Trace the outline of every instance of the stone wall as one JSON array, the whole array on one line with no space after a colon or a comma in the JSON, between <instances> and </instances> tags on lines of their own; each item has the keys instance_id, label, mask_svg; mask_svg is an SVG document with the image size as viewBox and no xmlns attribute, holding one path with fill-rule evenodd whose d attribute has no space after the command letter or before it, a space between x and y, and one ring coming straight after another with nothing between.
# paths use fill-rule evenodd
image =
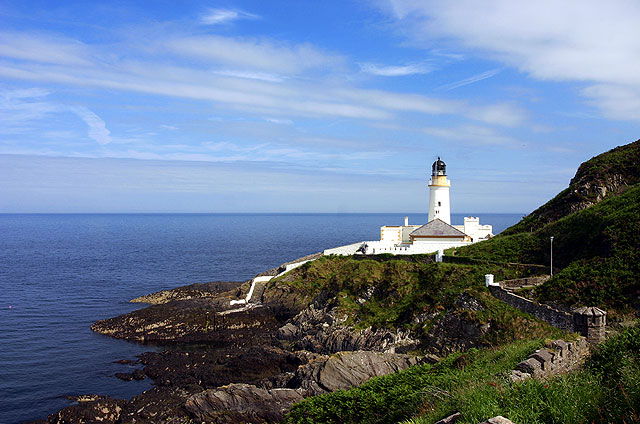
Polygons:
<instances>
[{"instance_id":1,"label":"stone wall","mask_svg":"<svg viewBox=\"0 0 640 424\"><path fill-rule=\"evenodd\" d=\"M523 361L517 364L510 376L512 381L520 381L529 378L544 378L568 372L578 368L583 362L589 354L589 344L586 339L581 337L576 342L567 342L563 340L557 340L552 342L548 348L539 349Z\"/></svg>"},{"instance_id":2,"label":"stone wall","mask_svg":"<svg viewBox=\"0 0 640 424\"><path fill-rule=\"evenodd\" d=\"M516 289L524 287L538 286L550 279L550 275L543 275L541 276L535 276L516 279L510 280L504 280L500 282L500 286L507 289Z\"/></svg>"},{"instance_id":3,"label":"stone wall","mask_svg":"<svg viewBox=\"0 0 640 424\"><path fill-rule=\"evenodd\" d=\"M509 288L515 288L540 284L544 281L544 277L530 277L517 280L508 280L497 283L486 283L493 296L512 306L532 315L539 319L544 321L557 328L570 332L576 332L585 337L590 344L598 344L606 339L606 312L596 307L581 307L568 312L529 300L512 292Z\"/></svg>"},{"instance_id":4,"label":"stone wall","mask_svg":"<svg viewBox=\"0 0 640 424\"><path fill-rule=\"evenodd\" d=\"M574 332L573 315L567 312L560 311L547 305L540 304L515 294L497 284L488 285L488 287L493 296L508 304L534 316L544 321L557 328L570 332Z\"/></svg>"}]
</instances>

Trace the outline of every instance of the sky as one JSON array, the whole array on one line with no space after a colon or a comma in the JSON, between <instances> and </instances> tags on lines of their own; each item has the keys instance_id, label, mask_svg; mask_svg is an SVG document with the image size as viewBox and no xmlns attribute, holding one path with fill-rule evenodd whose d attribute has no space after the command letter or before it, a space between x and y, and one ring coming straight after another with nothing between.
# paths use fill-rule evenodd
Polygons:
<instances>
[{"instance_id":1,"label":"sky","mask_svg":"<svg viewBox=\"0 0 640 424\"><path fill-rule=\"evenodd\" d=\"M635 0L522 2L509 0L479 1L358 0L292 1L60 1L0 0L0 213L187 212L212 213L245 212L355 213L360 212L427 213L429 168L439 155L447 164L453 213L528 213L566 187L580 163L601 152L640 139L640 3Z\"/></svg>"}]
</instances>

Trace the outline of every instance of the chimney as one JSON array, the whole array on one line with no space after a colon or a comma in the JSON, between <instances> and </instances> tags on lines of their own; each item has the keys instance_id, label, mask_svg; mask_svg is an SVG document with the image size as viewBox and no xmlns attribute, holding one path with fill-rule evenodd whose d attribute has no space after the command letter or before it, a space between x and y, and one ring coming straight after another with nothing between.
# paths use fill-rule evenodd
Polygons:
<instances>
[{"instance_id":1,"label":"chimney","mask_svg":"<svg viewBox=\"0 0 640 424\"><path fill-rule=\"evenodd\" d=\"M408 221L409 222L408 216L405 216L404 219L404 226L408 226L409 225Z\"/></svg>"}]
</instances>

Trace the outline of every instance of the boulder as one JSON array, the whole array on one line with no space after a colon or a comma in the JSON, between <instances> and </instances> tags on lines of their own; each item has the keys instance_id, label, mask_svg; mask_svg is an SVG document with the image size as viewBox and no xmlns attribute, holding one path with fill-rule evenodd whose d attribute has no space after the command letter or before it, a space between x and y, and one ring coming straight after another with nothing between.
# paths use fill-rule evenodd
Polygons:
<instances>
[{"instance_id":1,"label":"boulder","mask_svg":"<svg viewBox=\"0 0 640 424\"><path fill-rule=\"evenodd\" d=\"M271 389L264 389L248 384L232 384L214 389L210 389L190 397L185 403L185 407L190 414L200 421L222 423L233 423L242 422L251 423L276 422L280 421L293 404L303 399L303 395L301 390L281 388Z\"/></svg>"}]
</instances>

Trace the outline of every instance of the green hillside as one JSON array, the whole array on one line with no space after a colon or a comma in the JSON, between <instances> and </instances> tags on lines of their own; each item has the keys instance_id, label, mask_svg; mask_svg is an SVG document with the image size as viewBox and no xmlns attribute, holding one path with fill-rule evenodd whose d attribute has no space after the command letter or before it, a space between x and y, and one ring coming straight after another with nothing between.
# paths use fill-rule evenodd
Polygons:
<instances>
[{"instance_id":1,"label":"green hillside","mask_svg":"<svg viewBox=\"0 0 640 424\"><path fill-rule=\"evenodd\" d=\"M632 307L639 308L638 301L640 294L640 215L640 185L637 181L640 174L640 160L636 156L640 150L640 142L635 142L596 157L581 165L579 173L583 185L587 183L585 177L589 175L601 183L600 176L617 171L615 180L636 183L619 187L620 194L609 193L604 199L593 205L564 216L556 210L558 218L546 224L542 224L542 216L549 216L549 207L565 197L568 189L518 224L491 240L456 250L456 255L497 261L542 264L548 265L550 261L550 237L554 236L553 249L554 277L537 290L539 300L548 301L553 300L569 305L588 305L629 312ZM532 222L536 222L536 226L530 227ZM526 227L532 230L522 231Z\"/></svg>"}]
</instances>

